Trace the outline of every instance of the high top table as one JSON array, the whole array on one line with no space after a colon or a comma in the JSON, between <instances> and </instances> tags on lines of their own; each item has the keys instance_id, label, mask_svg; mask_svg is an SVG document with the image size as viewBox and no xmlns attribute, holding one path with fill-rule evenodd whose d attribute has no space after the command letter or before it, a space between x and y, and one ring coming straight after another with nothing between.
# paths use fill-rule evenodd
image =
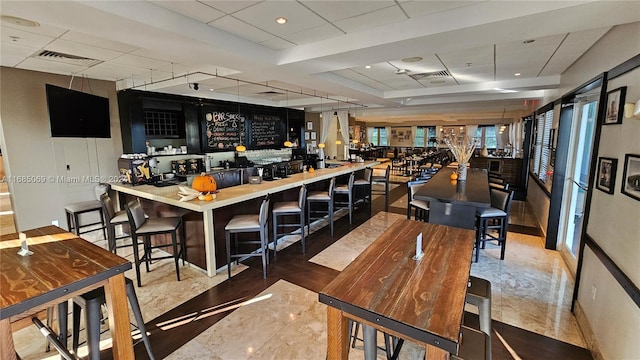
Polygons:
<instances>
[{"instance_id":1,"label":"high top table","mask_svg":"<svg viewBox=\"0 0 640 360\"><path fill-rule=\"evenodd\" d=\"M328 331L327 360L347 359L349 348L348 319L363 323L365 327L365 356L375 355L375 332L367 331L366 326L421 344L426 347L426 359L448 359L450 353L457 354L460 340L460 332L475 236L474 231L446 226L401 219L391 226L319 293L319 301L327 305L327 327ZM413 260L416 250L416 236L423 234L422 250L424 254L421 260Z\"/></svg>"},{"instance_id":2,"label":"high top table","mask_svg":"<svg viewBox=\"0 0 640 360\"><path fill-rule=\"evenodd\" d=\"M466 181L450 180L451 169L443 168L437 173L414 194L414 199L423 200L429 202L429 222L474 230L476 209L489 207L491 202L487 170L474 168L468 170Z\"/></svg>"},{"instance_id":3,"label":"high top table","mask_svg":"<svg viewBox=\"0 0 640 360\"><path fill-rule=\"evenodd\" d=\"M22 256L17 254L21 244L18 233L0 236L0 359L16 359L10 323L31 316L49 307L104 285L108 310L109 322L113 340L113 358L118 359L134 359L128 311L124 272L131 268L131 263L127 260L55 226L47 226L24 232L28 238L29 250L34 253L29 256Z\"/></svg>"}]
</instances>

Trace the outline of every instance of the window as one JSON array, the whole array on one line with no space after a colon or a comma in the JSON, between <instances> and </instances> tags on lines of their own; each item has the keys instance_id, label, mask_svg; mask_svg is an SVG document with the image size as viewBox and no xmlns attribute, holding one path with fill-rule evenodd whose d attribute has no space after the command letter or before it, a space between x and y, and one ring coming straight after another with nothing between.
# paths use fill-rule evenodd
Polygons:
<instances>
[{"instance_id":1,"label":"window","mask_svg":"<svg viewBox=\"0 0 640 360\"><path fill-rule=\"evenodd\" d=\"M497 149L497 141L495 127L494 125L482 125L477 128L475 133L473 136L473 140L478 144L477 147L480 148L485 147L493 149Z\"/></svg>"},{"instance_id":2,"label":"window","mask_svg":"<svg viewBox=\"0 0 640 360\"><path fill-rule=\"evenodd\" d=\"M370 140L373 144L375 146L388 146L388 144L387 131L385 127L375 127L373 128L369 128L369 130L371 130Z\"/></svg>"},{"instance_id":3,"label":"window","mask_svg":"<svg viewBox=\"0 0 640 360\"><path fill-rule=\"evenodd\" d=\"M537 116L536 127L534 135L535 136L533 152L533 157L530 169L541 181L545 182L547 179L547 172L549 168L549 164L551 152L551 133L553 121L553 110L550 110Z\"/></svg>"},{"instance_id":4,"label":"window","mask_svg":"<svg viewBox=\"0 0 640 360\"><path fill-rule=\"evenodd\" d=\"M437 138L436 133L436 126L418 126L416 132L414 143L414 147L432 147L438 144L433 140Z\"/></svg>"}]
</instances>

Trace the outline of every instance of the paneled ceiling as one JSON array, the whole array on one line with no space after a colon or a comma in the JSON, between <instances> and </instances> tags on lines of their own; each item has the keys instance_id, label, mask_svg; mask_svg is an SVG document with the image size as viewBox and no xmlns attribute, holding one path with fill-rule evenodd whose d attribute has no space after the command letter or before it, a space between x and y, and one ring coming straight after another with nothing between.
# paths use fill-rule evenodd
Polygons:
<instances>
[{"instance_id":1,"label":"paneled ceiling","mask_svg":"<svg viewBox=\"0 0 640 360\"><path fill-rule=\"evenodd\" d=\"M613 26L640 20L640 1L385 1L210 1L0 1L1 18L1 66L115 81L118 89L130 88L183 95L306 109L313 112L347 108L360 120L375 123L418 123L425 120L448 122L488 123L513 119L530 113L548 90L559 87L560 75ZM280 16L288 20L283 26L275 22Z\"/></svg>"}]
</instances>

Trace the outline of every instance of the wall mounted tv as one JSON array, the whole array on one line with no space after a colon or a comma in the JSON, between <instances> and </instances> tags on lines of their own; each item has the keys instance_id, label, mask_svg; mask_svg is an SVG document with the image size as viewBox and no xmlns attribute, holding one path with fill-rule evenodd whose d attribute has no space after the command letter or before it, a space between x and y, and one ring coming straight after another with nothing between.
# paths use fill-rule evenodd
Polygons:
<instances>
[{"instance_id":1,"label":"wall mounted tv","mask_svg":"<svg viewBox=\"0 0 640 360\"><path fill-rule=\"evenodd\" d=\"M111 138L110 130L109 99L107 98L64 88L48 84L46 84L46 94L50 120L51 134L52 137Z\"/></svg>"}]
</instances>

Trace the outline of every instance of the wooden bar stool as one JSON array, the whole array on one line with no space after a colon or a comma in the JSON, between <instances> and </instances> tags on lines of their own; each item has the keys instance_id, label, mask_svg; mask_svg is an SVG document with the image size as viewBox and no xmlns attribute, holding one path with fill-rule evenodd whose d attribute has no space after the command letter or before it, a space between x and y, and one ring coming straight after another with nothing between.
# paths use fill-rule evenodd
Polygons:
<instances>
[{"instance_id":1,"label":"wooden bar stool","mask_svg":"<svg viewBox=\"0 0 640 360\"><path fill-rule=\"evenodd\" d=\"M334 232L333 219L333 205L335 182L335 177L330 180L328 191L312 191L308 193L307 198L307 218L309 222L309 227L310 227L312 220L325 218L323 217L311 217L312 211L311 208L313 203L326 203L328 208L326 212L320 211L316 209L312 212L320 213L325 213L327 214L331 232L332 237Z\"/></svg>"},{"instance_id":2,"label":"wooden bar stool","mask_svg":"<svg viewBox=\"0 0 640 360\"><path fill-rule=\"evenodd\" d=\"M146 266L146 271L149 272L149 265L152 260L156 260L172 258L174 259L177 277L180 282L179 263L179 259L182 258L184 266L186 252L184 227L181 217L171 217L147 219L139 199L136 199L125 205L128 216L131 233L137 282L138 286L141 286L140 267L141 262L144 261ZM169 234L171 235L171 243L166 243L152 245L151 240L151 236ZM164 256L152 257L152 249L171 247L174 253ZM139 255L138 242L138 236L142 236L144 245L144 254L141 259ZM179 231L181 242L178 242L177 237Z\"/></svg>"},{"instance_id":3,"label":"wooden bar stool","mask_svg":"<svg viewBox=\"0 0 640 360\"><path fill-rule=\"evenodd\" d=\"M73 334L72 343L74 353L77 354L79 345L79 339L81 312L85 309L85 326L87 330L87 343L89 351L89 358L92 360L100 360L100 350L99 346L100 340L100 323L102 319L102 314L101 307L106 304L106 300L103 286L102 287L73 298L73 325L72 330ZM150 359L155 359L151 349L151 344L147 335L139 304L136 295L132 280L126 277L126 293L137 324L137 328L140 332L141 337Z\"/></svg>"},{"instance_id":4,"label":"wooden bar stool","mask_svg":"<svg viewBox=\"0 0 640 360\"><path fill-rule=\"evenodd\" d=\"M268 245L269 241L268 228L269 201L269 194L263 200L258 214L250 214L236 215L229 221L225 227L225 236L227 256L227 260L228 278L231 279L231 261L234 257L236 259L253 256L261 256L263 269L263 279L267 277L267 266L269 262ZM242 243L245 244L259 244L259 252L241 253L237 252L238 245ZM259 232L260 237L259 241L244 240L240 241L237 237L239 233L249 233L252 232ZM236 234L236 253L234 254L231 253L231 234Z\"/></svg>"},{"instance_id":5,"label":"wooden bar stool","mask_svg":"<svg viewBox=\"0 0 640 360\"><path fill-rule=\"evenodd\" d=\"M277 256L277 248L278 236L283 234L278 233L278 228L299 227L301 234L302 253L304 254L306 250L305 243L305 210L307 189L305 185L302 185L299 191L298 201L278 202L274 203L272 211L273 223L274 252L274 256ZM299 215L299 224L278 223L278 217L283 216L294 216Z\"/></svg>"}]
</instances>

